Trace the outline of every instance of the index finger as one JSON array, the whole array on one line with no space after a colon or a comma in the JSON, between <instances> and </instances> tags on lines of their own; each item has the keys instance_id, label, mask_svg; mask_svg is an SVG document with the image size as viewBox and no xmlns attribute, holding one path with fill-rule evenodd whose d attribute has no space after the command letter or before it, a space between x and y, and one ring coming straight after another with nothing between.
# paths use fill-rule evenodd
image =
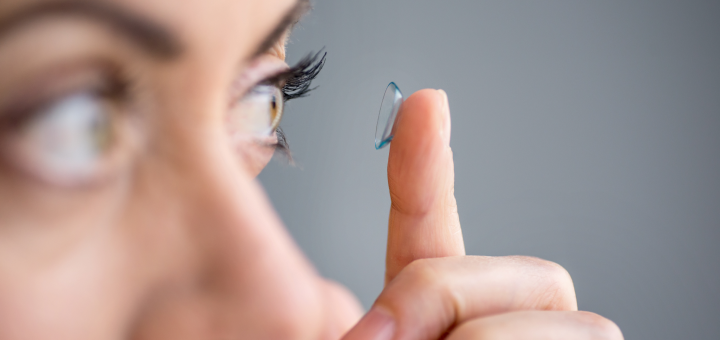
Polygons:
<instances>
[{"instance_id":1,"label":"index finger","mask_svg":"<svg viewBox=\"0 0 720 340\"><path fill-rule=\"evenodd\" d=\"M399 112L395 135L391 145L388 164L388 181L392 203L390 212L386 264L385 283L391 281L402 268L417 259L465 255L465 251L454 192L454 168L452 151L449 146L450 136L450 116L447 96L443 90L422 90L414 94L407 99Z\"/></svg>"}]
</instances>

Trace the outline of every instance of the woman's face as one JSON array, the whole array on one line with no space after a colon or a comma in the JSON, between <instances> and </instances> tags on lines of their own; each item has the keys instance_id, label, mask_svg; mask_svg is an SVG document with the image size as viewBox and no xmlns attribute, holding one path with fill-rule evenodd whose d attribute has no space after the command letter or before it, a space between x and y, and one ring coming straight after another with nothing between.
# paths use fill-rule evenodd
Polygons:
<instances>
[{"instance_id":1,"label":"woman's face","mask_svg":"<svg viewBox=\"0 0 720 340\"><path fill-rule=\"evenodd\" d=\"M266 80L286 69L284 45L288 31L308 6L303 0L127 0L101 1L1 0L0 5L0 339L193 339L336 338L357 320L357 305L344 291L320 279L290 239L254 178L272 157L276 134L259 134L279 113L278 89ZM332 316L325 307L335 303Z\"/></svg>"}]
</instances>

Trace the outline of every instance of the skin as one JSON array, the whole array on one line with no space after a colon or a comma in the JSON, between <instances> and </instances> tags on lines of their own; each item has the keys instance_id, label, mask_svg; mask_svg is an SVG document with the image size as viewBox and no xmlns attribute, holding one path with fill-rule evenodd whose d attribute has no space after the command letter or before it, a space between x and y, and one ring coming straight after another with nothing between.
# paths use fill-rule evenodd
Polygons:
<instances>
[{"instance_id":1,"label":"skin","mask_svg":"<svg viewBox=\"0 0 720 340\"><path fill-rule=\"evenodd\" d=\"M109 60L134 77L133 115L120 123L128 129L112 157L90 179L62 178L37 167L16 150L11 130L3 130L0 169L0 339L340 339L465 339L623 339L619 330L611 321L589 312L578 312L572 280L562 266L539 259L523 257L466 257L453 189L454 175L450 136L450 115L447 97L443 91L422 90L409 97L401 111L388 162L388 179L392 202L389 224L386 287L365 317L355 298L346 289L319 276L286 231L255 178L272 156L274 150L230 139L224 125L232 89L244 92L254 85L251 81L237 82L250 74L284 67L286 33L258 58L253 52L295 5L295 0L187 0L180 7L175 1L119 0L109 1L160 24L178 37L184 47L182 55L172 60L156 60L100 23L67 15L35 21L0 39L0 108L24 92L24 86L58 69L67 70L50 81L67 80L84 73L66 65L95 72L87 58ZM39 1L2 0L0 18L9 15Z\"/></svg>"}]
</instances>

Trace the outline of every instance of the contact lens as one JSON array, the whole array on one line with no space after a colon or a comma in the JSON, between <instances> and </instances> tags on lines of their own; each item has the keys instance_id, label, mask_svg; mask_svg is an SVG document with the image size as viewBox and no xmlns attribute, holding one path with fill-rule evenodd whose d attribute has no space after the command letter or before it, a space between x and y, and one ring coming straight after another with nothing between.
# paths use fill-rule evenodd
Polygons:
<instances>
[{"instance_id":1,"label":"contact lens","mask_svg":"<svg viewBox=\"0 0 720 340\"><path fill-rule=\"evenodd\" d=\"M398 112L403 102L403 96L400 90L394 82L391 82L386 89L382 100L377 122L375 136L375 148L378 150L388 145L393 139L395 131L395 125Z\"/></svg>"}]
</instances>

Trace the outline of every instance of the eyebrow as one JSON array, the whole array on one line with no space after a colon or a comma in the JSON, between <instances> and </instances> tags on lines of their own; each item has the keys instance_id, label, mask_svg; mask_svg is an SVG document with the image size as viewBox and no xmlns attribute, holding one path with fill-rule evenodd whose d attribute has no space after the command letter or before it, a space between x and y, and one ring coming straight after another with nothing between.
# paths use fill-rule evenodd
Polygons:
<instances>
[{"instance_id":1,"label":"eyebrow","mask_svg":"<svg viewBox=\"0 0 720 340\"><path fill-rule=\"evenodd\" d=\"M182 54L183 48L178 39L168 30L149 20L106 2L77 0L78 1L64 1L38 4L27 8L6 18L0 18L0 38L16 28L37 19L59 15L77 15L87 17L109 26L113 29L136 43L151 55L163 59L172 59Z\"/></svg>"},{"instance_id":2,"label":"eyebrow","mask_svg":"<svg viewBox=\"0 0 720 340\"><path fill-rule=\"evenodd\" d=\"M272 32L266 37L252 56L251 59L253 59L268 51L287 31L292 29L311 8L310 0L298 0L296 4L284 17Z\"/></svg>"}]
</instances>

